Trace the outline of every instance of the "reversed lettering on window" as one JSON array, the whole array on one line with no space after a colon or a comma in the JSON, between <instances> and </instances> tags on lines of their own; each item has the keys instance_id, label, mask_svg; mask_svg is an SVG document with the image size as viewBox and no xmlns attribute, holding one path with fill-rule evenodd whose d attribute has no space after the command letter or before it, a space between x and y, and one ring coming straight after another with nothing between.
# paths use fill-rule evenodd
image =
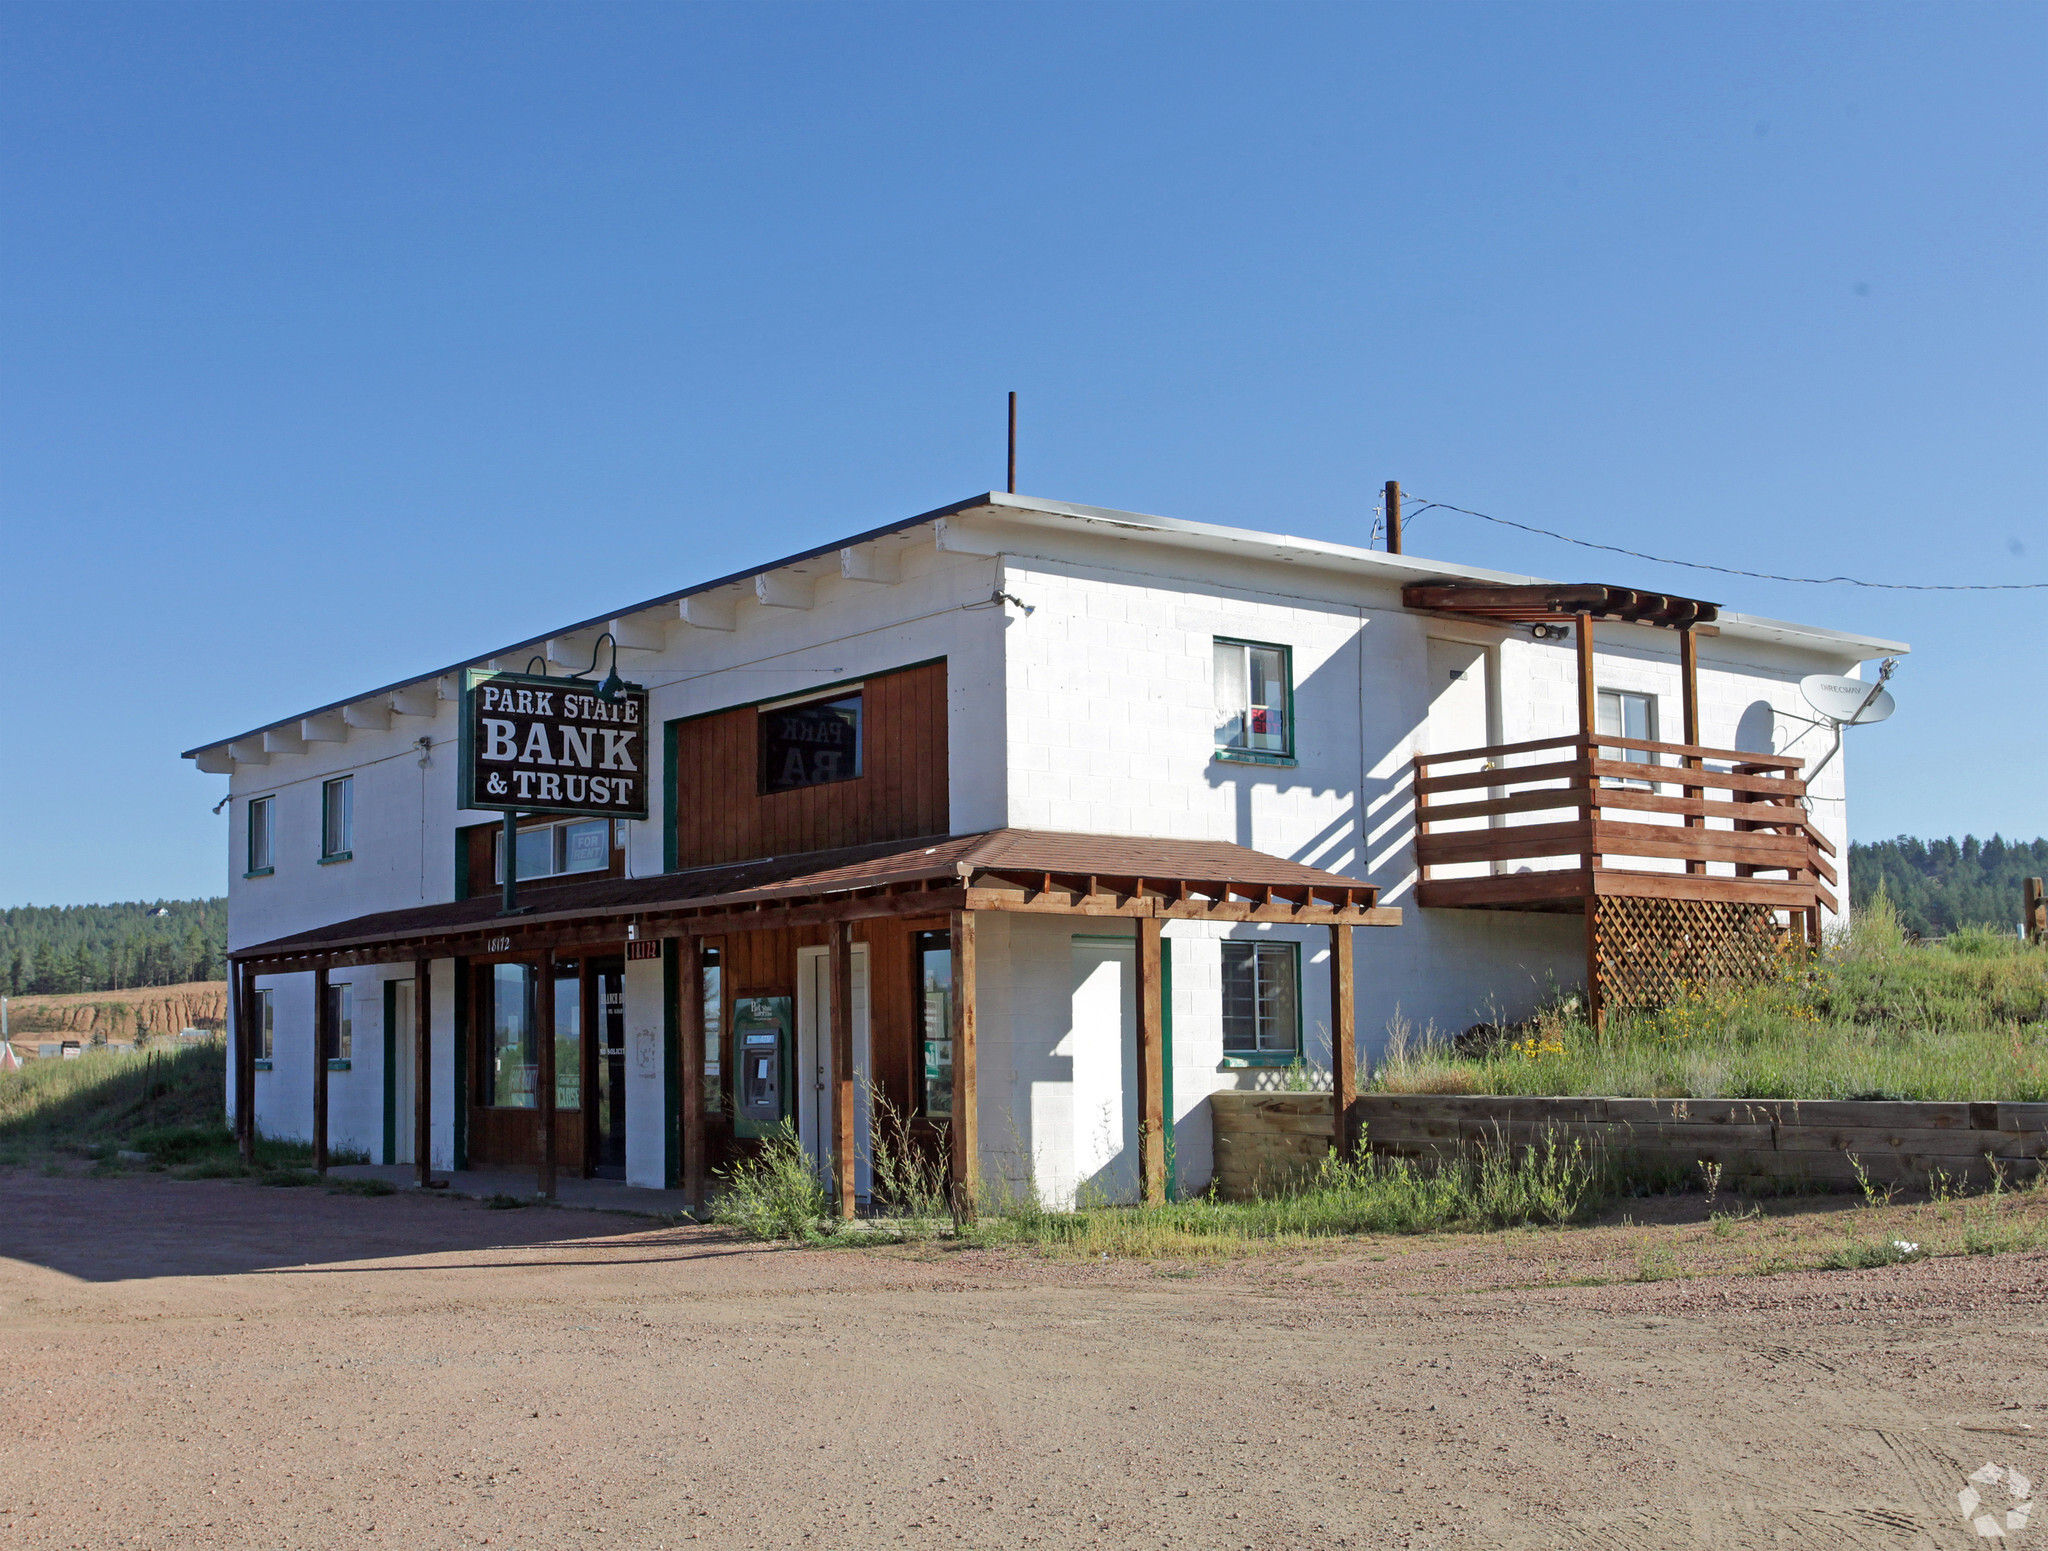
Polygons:
<instances>
[{"instance_id":1,"label":"reversed lettering on window","mask_svg":"<svg viewBox=\"0 0 2048 1551\"><path fill-rule=\"evenodd\" d=\"M775 793L855 778L861 774L861 695L856 693L799 705L776 707L761 712L761 788L764 793Z\"/></svg>"}]
</instances>

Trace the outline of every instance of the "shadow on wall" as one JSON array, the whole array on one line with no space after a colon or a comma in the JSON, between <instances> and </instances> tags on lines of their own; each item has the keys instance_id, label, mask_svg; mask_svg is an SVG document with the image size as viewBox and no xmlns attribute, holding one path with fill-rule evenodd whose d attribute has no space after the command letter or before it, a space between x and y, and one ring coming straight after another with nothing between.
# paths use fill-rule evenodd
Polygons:
<instances>
[{"instance_id":1,"label":"shadow on wall","mask_svg":"<svg viewBox=\"0 0 2048 1551\"><path fill-rule=\"evenodd\" d=\"M1360 788L1362 764L1354 739L1366 734L1361 728L1356 659L1349 648L1332 653L1326 664L1293 685L1294 747L1299 764L1294 768L1210 760L1204 776L1212 790L1229 790L1233 804L1233 841L1242 846L1362 880L1380 882L1390 898L1403 879L1374 879L1373 846L1379 847L1381 863L1399 860L1412 837L1412 767L1407 759L1388 757L1402 739L1413 739L1413 727L1390 739L1376 726L1378 748L1364 764L1371 769ZM1283 845L1277 833L1260 834L1254 813L1255 791L1311 797L1348 796L1349 804L1303 840ZM1379 833L1369 834L1363 816L1372 814ZM1324 780L1306 778L1303 766L1316 770Z\"/></svg>"},{"instance_id":2,"label":"shadow on wall","mask_svg":"<svg viewBox=\"0 0 2048 1551\"><path fill-rule=\"evenodd\" d=\"M1762 754L1776 754L1775 732L1777 711L1769 701L1760 699L1750 703L1743 713L1736 730L1734 746L1738 751Z\"/></svg>"}]
</instances>

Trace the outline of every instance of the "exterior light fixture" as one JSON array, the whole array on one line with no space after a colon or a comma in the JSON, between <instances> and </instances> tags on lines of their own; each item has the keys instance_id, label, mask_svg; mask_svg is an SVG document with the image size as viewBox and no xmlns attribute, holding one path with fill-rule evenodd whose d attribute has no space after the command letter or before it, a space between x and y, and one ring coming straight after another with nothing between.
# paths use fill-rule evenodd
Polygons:
<instances>
[{"instance_id":1,"label":"exterior light fixture","mask_svg":"<svg viewBox=\"0 0 2048 1551\"><path fill-rule=\"evenodd\" d=\"M617 672L617 643L611 632L607 631L599 636L594 644L591 663L586 669L569 677L576 680L584 680L594 673L601 653L606 643L611 645L610 669L596 691L598 698L608 703L615 703L623 699L627 686Z\"/></svg>"}]
</instances>

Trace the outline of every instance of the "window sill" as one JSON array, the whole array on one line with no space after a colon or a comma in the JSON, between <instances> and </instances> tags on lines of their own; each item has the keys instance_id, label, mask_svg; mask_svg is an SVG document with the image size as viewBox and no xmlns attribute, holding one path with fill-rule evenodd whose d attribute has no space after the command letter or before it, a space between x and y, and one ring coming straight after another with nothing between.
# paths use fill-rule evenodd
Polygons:
<instances>
[{"instance_id":1,"label":"window sill","mask_svg":"<svg viewBox=\"0 0 2048 1551\"><path fill-rule=\"evenodd\" d=\"M1224 1056L1219 1064L1219 1070L1228 1070L1250 1068L1286 1068L1296 1064L1301 1060L1297 1052L1269 1052L1265 1053Z\"/></svg>"},{"instance_id":2,"label":"window sill","mask_svg":"<svg viewBox=\"0 0 2048 1551\"><path fill-rule=\"evenodd\" d=\"M352 860L352 850L321 857L318 864L324 866L332 864L347 862Z\"/></svg>"},{"instance_id":3,"label":"window sill","mask_svg":"<svg viewBox=\"0 0 2048 1551\"><path fill-rule=\"evenodd\" d=\"M275 871L274 866L246 871L242 876L245 880L273 876Z\"/></svg>"},{"instance_id":4,"label":"window sill","mask_svg":"<svg viewBox=\"0 0 2048 1551\"><path fill-rule=\"evenodd\" d=\"M325 1067L329 1072L344 1071L352 1070L352 1063L350 1058L329 1058Z\"/></svg>"},{"instance_id":5,"label":"window sill","mask_svg":"<svg viewBox=\"0 0 2048 1551\"><path fill-rule=\"evenodd\" d=\"M268 1058L256 1058L253 1063L254 1070L262 1072L273 1070L273 1061Z\"/></svg>"},{"instance_id":6,"label":"window sill","mask_svg":"<svg viewBox=\"0 0 2048 1551\"><path fill-rule=\"evenodd\" d=\"M1296 768L1298 762L1294 756L1277 752L1224 748L1214 750L1212 757L1215 762L1233 763L1284 768Z\"/></svg>"}]
</instances>

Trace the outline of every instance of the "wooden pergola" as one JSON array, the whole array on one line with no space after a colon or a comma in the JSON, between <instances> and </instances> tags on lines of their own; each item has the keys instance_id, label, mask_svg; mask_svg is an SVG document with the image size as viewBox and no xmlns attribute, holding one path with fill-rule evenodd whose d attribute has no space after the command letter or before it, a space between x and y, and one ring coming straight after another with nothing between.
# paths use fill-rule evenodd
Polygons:
<instances>
[{"instance_id":1,"label":"wooden pergola","mask_svg":"<svg viewBox=\"0 0 2048 1551\"><path fill-rule=\"evenodd\" d=\"M1654 1001L1691 978L1747 971L1767 957L1756 922L1783 911L1817 944L1820 908L1835 909L1833 846L1809 816L1800 759L1702 745L1700 733L1698 637L1715 633L1716 603L1602 584L1442 582L1407 585L1402 594L1407 606L1477 623L1570 626L1576 660L1576 733L1479 748L1433 751L1415 758L1420 905L1432 907L1584 912L1589 1014L1600 1022L1611 1000ZM1594 633L1596 619L1677 632L1683 731L1678 743L1598 733ZM1493 869L1485 876L1434 877L1433 868L1478 863ZM1574 865L1527 866L1537 858ZM1676 779L1660 790L1660 769Z\"/></svg>"},{"instance_id":2,"label":"wooden pergola","mask_svg":"<svg viewBox=\"0 0 2048 1551\"><path fill-rule=\"evenodd\" d=\"M1140 1192L1146 1202L1163 1201L1166 1187L1162 930L1169 920L1324 925L1331 935L1333 1101L1341 1144L1348 1153L1357 1063L1352 927L1399 925L1400 908L1380 906L1375 886L1227 843L1004 829L851 848L631 879L560 885L535 895L532 913L504 916L496 899L476 899L370 915L236 950L230 955L235 978L237 1127L245 1159L254 1149L254 977L310 971L315 977L314 1143L316 1168L327 1168L327 975L346 966L411 963L415 985L415 1166L422 1185L430 1178L431 962L474 955L531 956L547 978L557 952L597 943L672 941L680 974L675 1001L680 1028L682 1184L692 1203L702 1205L706 1181L703 1001L696 938L795 927L826 927L830 992L831 1149L841 1214L852 1216L857 1102L853 1042L852 925L865 919L946 916L951 928L955 1100L948 1141L956 1199L970 1213L976 1160L976 921L986 911L1133 920L1136 949ZM537 1002L539 1191L551 1197L555 1190L553 997Z\"/></svg>"}]
</instances>

